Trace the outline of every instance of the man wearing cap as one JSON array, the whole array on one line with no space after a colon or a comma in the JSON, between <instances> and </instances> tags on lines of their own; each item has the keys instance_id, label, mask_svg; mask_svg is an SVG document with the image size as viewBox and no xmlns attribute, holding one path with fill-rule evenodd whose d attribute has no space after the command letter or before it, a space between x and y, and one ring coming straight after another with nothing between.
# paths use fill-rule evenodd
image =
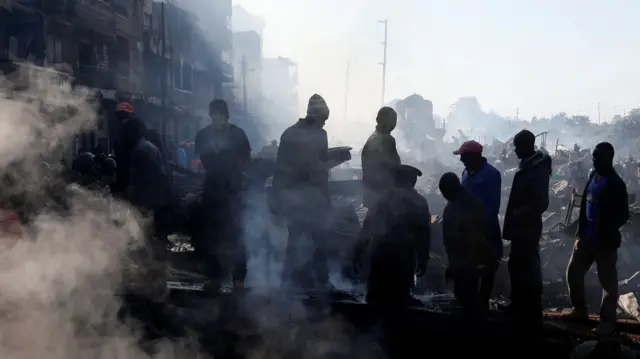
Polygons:
<instances>
[{"instance_id":1,"label":"man wearing cap","mask_svg":"<svg viewBox=\"0 0 640 359\"><path fill-rule=\"evenodd\" d=\"M114 150L115 157L118 164L116 171L116 182L112 188L112 192L116 195L125 196L128 186L129 188L130 172L130 152L124 147L126 147L123 141L121 128L124 122L136 118L133 106L126 102L121 102L117 104L115 114L115 121L111 121L111 125L109 129L112 139L111 143Z\"/></svg>"},{"instance_id":2,"label":"man wearing cap","mask_svg":"<svg viewBox=\"0 0 640 359\"><path fill-rule=\"evenodd\" d=\"M483 206L489 232L488 240L495 260L493 265L487 267L483 274L481 282L481 295L483 303L488 308L488 302L493 289L495 273L499 265L499 261L503 256L503 245L499 220L499 213L501 198L501 174L495 167L488 163L486 158L482 156L483 146L477 142L472 140L464 143L453 155L460 155L460 160L463 164L465 168L462 174L462 186L471 194L479 199Z\"/></svg>"},{"instance_id":3,"label":"man wearing cap","mask_svg":"<svg viewBox=\"0 0 640 359\"><path fill-rule=\"evenodd\" d=\"M223 100L217 99L210 102L209 109L211 124L197 132L195 143L195 154L199 156L206 173L202 202L200 222L201 226L193 240L195 249L206 257L210 276L218 284L225 280L231 270L235 289L243 289L246 275L247 256L242 235L242 223L244 176L251 159L251 146L244 130L229 122L230 115L227 103Z\"/></svg>"},{"instance_id":4,"label":"man wearing cap","mask_svg":"<svg viewBox=\"0 0 640 359\"><path fill-rule=\"evenodd\" d=\"M306 117L302 118L283 132L278 149L272 191L272 208L278 211L287 218L289 232L283 276L285 281L292 281L295 286L306 288L314 282L322 286L329 286L329 277L326 254L323 245L326 228L326 217L331 207L328 184L329 176L327 133L323 128L329 116L330 112L325 100L319 94L314 94L309 100ZM310 238L314 247L311 260L301 266L294 265L297 261L296 254L303 237Z\"/></svg>"},{"instance_id":5,"label":"man wearing cap","mask_svg":"<svg viewBox=\"0 0 640 359\"><path fill-rule=\"evenodd\" d=\"M397 124L397 114L395 110L389 107L382 107L379 111L376 118L377 125L375 131L367 140L362 150L361 157L363 177L363 184L365 188L363 203L365 207L370 207L382 193L393 186L392 171L402 163L397 151L395 140L391 133L395 128Z\"/></svg>"},{"instance_id":6,"label":"man wearing cap","mask_svg":"<svg viewBox=\"0 0 640 359\"><path fill-rule=\"evenodd\" d=\"M421 278L426 271L430 247L430 220L431 216L427 200L414 189L418 177L422 175L421 171L412 166L402 165L391 170L392 186L371 207L367 223L362 229L354 263L355 270L359 269L365 252L369 252L370 266L367 283L367 302L383 309L401 308L414 302L410 294L415 274Z\"/></svg>"}]
</instances>

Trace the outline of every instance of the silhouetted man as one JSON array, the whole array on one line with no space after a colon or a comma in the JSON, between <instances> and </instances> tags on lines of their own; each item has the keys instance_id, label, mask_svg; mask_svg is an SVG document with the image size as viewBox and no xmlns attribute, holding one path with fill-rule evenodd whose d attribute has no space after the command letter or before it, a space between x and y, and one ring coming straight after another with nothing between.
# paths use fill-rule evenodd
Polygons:
<instances>
[{"instance_id":1,"label":"silhouetted man","mask_svg":"<svg viewBox=\"0 0 640 359\"><path fill-rule=\"evenodd\" d=\"M126 102L122 102L116 105L115 118L110 125L110 132L112 136L112 143L116 160L118 164L116 175L116 182L112 187L112 193L121 196L126 196L126 191L129 185L130 177L130 149L126 149L122 139L123 134L121 127L125 121L136 118L133 106Z\"/></svg>"},{"instance_id":2,"label":"silhouetted man","mask_svg":"<svg viewBox=\"0 0 640 359\"><path fill-rule=\"evenodd\" d=\"M210 125L200 130L196 135L195 152L199 156L206 173L203 195L199 216L200 228L194 242L195 249L205 256L209 265L209 274L215 281L222 282L231 270L235 289L241 289L245 284L247 255L242 236L242 220L243 204L242 195L245 183L244 176L251 159L251 148L244 130L229 122L230 115L227 104L224 100L212 100L209 106Z\"/></svg>"},{"instance_id":3,"label":"silhouetted man","mask_svg":"<svg viewBox=\"0 0 640 359\"><path fill-rule=\"evenodd\" d=\"M382 107L379 111L376 118L377 125L375 131L368 139L363 147L361 155L363 182L365 189L363 201L364 206L368 207L374 203L385 191L393 187L392 170L401 165L401 161L396 148L396 143L394 138L390 133L395 129L397 122L397 114L395 110L389 107Z\"/></svg>"},{"instance_id":4,"label":"silhouetted man","mask_svg":"<svg viewBox=\"0 0 640 359\"><path fill-rule=\"evenodd\" d=\"M328 184L329 174L327 133L323 128L329 116L330 112L325 100L319 95L315 94L309 100L306 116L284 131L281 137L277 153L276 167L273 179L273 195L275 206L287 219L288 233L287 249L283 274L286 280L292 280L295 286L307 289L314 284L327 287L329 283L329 277L324 239L327 225L326 219L331 207ZM313 248L310 260L301 265L297 255L298 248L305 239L310 241Z\"/></svg>"},{"instance_id":5,"label":"silhouetted man","mask_svg":"<svg viewBox=\"0 0 640 359\"><path fill-rule=\"evenodd\" d=\"M549 202L549 183L552 171L551 157L535 149L535 135L527 130L523 130L514 137L515 152L520 161L519 168L515 173L505 215L503 230L503 238L511 242L511 249L508 263L511 281L511 308L515 325L520 329L534 335L540 330L542 322L542 277L539 250L539 242L542 232L542 214L547 210Z\"/></svg>"},{"instance_id":6,"label":"silhouetted man","mask_svg":"<svg viewBox=\"0 0 640 359\"><path fill-rule=\"evenodd\" d=\"M487 271L491 270L495 262L495 254L491 252L490 239L492 234L488 225L482 202L475 196L470 193L462 186L458 177L453 173L444 173L439 182L439 188L443 196L448 201L443 213L443 241L446 251L448 260L447 277L453 281L454 287L454 293L468 319L478 319L484 317L488 310L488 298L483 291L482 282L486 276Z\"/></svg>"},{"instance_id":7,"label":"silhouetted man","mask_svg":"<svg viewBox=\"0 0 640 359\"><path fill-rule=\"evenodd\" d=\"M481 283L481 290L483 301L487 306L493 289L495 273L503 256L503 245L500 225L498 217L502 195L501 174L495 167L488 163L486 158L482 156L483 146L477 142L472 140L463 143L459 150L454 152L455 155L460 155L460 161L464 164L465 168L462 174L462 186L471 194L479 199L483 205L487 223L487 227L489 231L487 239L493 253L494 262L489 265L483 273L483 277Z\"/></svg>"},{"instance_id":8,"label":"silhouetted man","mask_svg":"<svg viewBox=\"0 0 640 359\"><path fill-rule=\"evenodd\" d=\"M573 306L572 316L586 318L588 313L585 301L585 288L584 277L594 262L597 266L598 277L603 290L603 296L600 314L601 322L596 329L599 334L608 335L615 330L617 304L618 300L617 251L621 243L621 235L619 230L629 219L628 195L625 183L613 168L614 148L610 143L603 142L597 145L593 152L593 171L584 189L580 208L579 225L573 252L567 271L567 278L570 296Z\"/></svg>"}]
</instances>

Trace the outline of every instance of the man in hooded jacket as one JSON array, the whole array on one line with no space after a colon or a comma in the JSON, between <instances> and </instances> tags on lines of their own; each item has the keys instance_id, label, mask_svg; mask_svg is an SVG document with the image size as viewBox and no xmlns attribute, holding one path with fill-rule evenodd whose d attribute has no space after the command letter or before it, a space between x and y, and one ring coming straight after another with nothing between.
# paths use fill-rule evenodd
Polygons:
<instances>
[{"instance_id":1,"label":"man in hooded jacket","mask_svg":"<svg viewBox=\"0 0 640 359\"><path fill-rule=\"evenodd\" d=\"M401 165L401 160L397 151L395 138L391 134L397 124L397 114L395 110L389 107L382 107L379 111L376 118L377 125L374 133L370 135L362 150L361 157L363 177L363 184L365 188L363 203L365 207L369 207L387 190L393 187L392 171L396 168Z\"/></svg>"},{"instance_id":2,"label":"man in hooded jacket","mask_svg":"<svg viewBox=\"0 0 640 359\"><path fill-rule=\"evenodd\" d=\"M506 210L503 228L503 238L511 243L511 249L508 264L511 282L511 308L515 325L520 329L535 333L540 329L542 322L542 278L539 242L542 232L542 214L547 210L549 202L549 183L552 172L552 165L551 158L542 152L535 150L535 135L527 130L522 130L514 138L515 153L521 161L518 169L514 176L513 182Z\"/></svg>"},{"instance_id":3,"label":"man in hooded jacket","mask_svg":"<svg viewBox=\"0 0 640 359\"><path fill-rule=\"evenodd\" d=\"M298 287L308 287L313 281L322 286L329 286L329 277L326 254L323 245L326 228L326 217L331 207L329 192L328 138L326 132L323 128L330 112L325 100L319 94L314 94L309 100L306 117L299 119L297 123L286 129L281 136L273 179L272 195L274 208L287 218L289 231L284 272L285 280L290 280ZM311 240L313 247L312 259L303 265L298 265L296 253L299 246L304 237Z\"/></svg>"}]
</instances>

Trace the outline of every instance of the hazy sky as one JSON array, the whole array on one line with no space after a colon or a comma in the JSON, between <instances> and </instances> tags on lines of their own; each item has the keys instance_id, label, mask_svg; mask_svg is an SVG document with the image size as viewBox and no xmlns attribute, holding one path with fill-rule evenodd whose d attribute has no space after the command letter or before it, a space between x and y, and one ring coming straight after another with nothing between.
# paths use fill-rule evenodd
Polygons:
<instances>
[{"instance_id":1,"label":"hazy sky","mask_svg":"<svg viewBox=\"0 0 640 359\"><path fill-rule=\"evenodd\" d=\"M514 116L518 107L522 117L548 115L562 111L575 114L587 114L597 121L599 101L603 118L640 105L636 84L640 83L640 30L637 26L637 15L640 11L640 1L633 0L323 0L233 0L251 12L264 16L267 26L264 35L264 56L288 56L300 63L300 95L303 100L315 91L325 96L336 120L343 117L347 62L351 63L349 87L349 120L369 121L380 105L383 26L378 20L388 18L388 61L386 101L418 92L433 101L436 113L446 114L450 105L461 96L475 95L486 110L494 110L505 116Z\"/></svg>"}]
</instances>

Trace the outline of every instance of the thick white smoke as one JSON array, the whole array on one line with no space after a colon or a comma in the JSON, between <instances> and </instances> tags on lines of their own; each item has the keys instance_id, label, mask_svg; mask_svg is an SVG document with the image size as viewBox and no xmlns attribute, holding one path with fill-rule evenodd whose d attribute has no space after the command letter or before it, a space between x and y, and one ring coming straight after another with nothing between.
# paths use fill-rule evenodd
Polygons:
<instances>
[{"instance_id":1,"label":"thick white smoke","mask_svg":"<svg viewBox=\"0 0 640 359\"><path fill-rule=\"evenodd\" d=\"M96 194L78 189L72 191L66 190L67 204L65 212L47 210L55 199L46 194L52 189L62 198L61 163L63 149L79 131L93 127L96 123L96 112L86 90L74 88L56 73L25 67L0 80L0 171L4 179L0 191L3 206L16 205L30 214L25 237L0 239L0 357L8 359L42 358L61 359L104 358L147 358L137 344L138 336L132 328L115 319L121 303L116 295L125 283L138 275L128 260L130 252L138 246L143 237L140 222L125 205L104 200ZM42 166L41 161L48 161L50 166ZM166 349L163 354L174 352Z\"/></svg>"}]
</instances>

